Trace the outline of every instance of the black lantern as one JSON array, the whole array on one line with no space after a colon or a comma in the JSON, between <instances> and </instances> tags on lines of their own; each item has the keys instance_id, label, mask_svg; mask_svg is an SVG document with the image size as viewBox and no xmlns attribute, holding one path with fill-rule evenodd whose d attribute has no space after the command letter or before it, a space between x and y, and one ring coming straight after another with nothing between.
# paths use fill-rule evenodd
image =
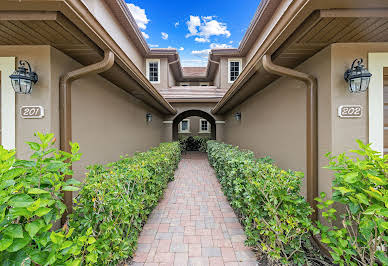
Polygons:
<instances>
[{"instance_id":1,"label":"black lantern","mask_svg":"<svg viewBox=\"0 0 388 266\"><path fill-rule=\"evenodd\" d=\"M11 79L12 86L14 90L16 93L25 94L31 94L32 88L34 83L35 84L38 80L38 75L34 72L31 71L31 69L30 64L26 61L23 60L19 61L19 67L15 70L13 74L9 76ZM28 69L24 66L28 65Z\"/></svg>"},{"instance_id":2,"label":"black lantern","mask_svg":"<svg viewBox=\"0 0 388 266\"><path fill-rule=\"evenodd\" d=\"M147 113L146 116L146 120L149 124L152 120L152 114L151 113Z\"/></svg>"},{"instance_id":3,"label":"black lantern","mask_svg":"<svg viewBox=\"0 0 388 266\"><path fill-rule=\"evenodd\" d=\"M350 92L353 93L357 93L366 91L369 85L370 79L372 75L365 67L362 63L363 63L363 59L357 59L353 61L351 68L347 70L344 74L344 78L348 83L349 87L348 87Z\"/></svg>"},{"instance_id":4,"label":"black lantern","mask_svg":"<svg viewBox=\"0 0 388 266\"><path fill-rule=\"evenodd\" d=\"M236 112L238 113L234 113L236 114L234 115L236 120L239 121L241 120L241 112Z\"/></svg>"}]
</instances>

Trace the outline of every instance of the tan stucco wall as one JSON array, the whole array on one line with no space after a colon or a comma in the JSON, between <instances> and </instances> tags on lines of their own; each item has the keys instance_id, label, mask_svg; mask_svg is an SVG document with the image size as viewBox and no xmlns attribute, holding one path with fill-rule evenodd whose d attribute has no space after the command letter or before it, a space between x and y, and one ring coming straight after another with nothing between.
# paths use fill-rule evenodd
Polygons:
<instances>
[{"instance_id":1,"label":"tan stucco wall","mask_svg":"<svg viewBox=\"0 0 388 266\"><path fill-rule=\"evenodd\" d=\"M319 192L325 192L331 196L331 185L333 177L333 173L321 167L328 165L328 161L323 155L330 151L335 155L358 147L354 139L368 140L368 98L367 93L357 94L352 94L347 91L347 84L343 78L343 73L348 69L355 58L363 58L367 67L368 52L388 52L388 44L380 43L359 43L357 44L334 44L326 48L306 61L295 69L314 75L318 81L318 95L319 179ZM245 148L253 150L258 157L268 155L272 157L281 168L297 170L305 172L306 165L305 160L305 87L304 83L283 77L277 80L244 102L226 115L225 136L226 142ZM364 112L362 117L357 119L342 119L337 116L338 106L352 104L362 105ZM236 112L242 112L242 121L236 121L232 115ZM301 191L305 196L305 185Z\"/></svg>"},{"instance_id":2,"label":"tan stucco wall","mask_svg":"<svg viewBox=\"0 0 388 266\"><path fill-rule=\"evenodd\" d=\"M168 68L168 87L176 86L176 82L172 71L171 66L167 64L168 65L167 70Z\"/></svg>"},{"instance_id":3,"label":"tan stucco wall","mask_svg":"<svg viewBox=\"0 0 388 266\"><path fill-rule=\"evenodd\" d=\"M145 74L145 62L143 57L138 49L133 42L128 34L123 27L117 20L112 12L105 2L106 1L88 0L81 1L86 5L88 9L105 29L109 34L126 54L138 68L141 71Z\"/></svg>"},{"instance_id":4,"label":"tan stucco wall","mask_svg":"<svg viewBox=\"0 0 388 266\"><path fill-rule=\"evenodd\" d=\"M192 116L185 119L191 120L190 121L190 132L188 133L183 133L178 131L178 136L195 136L210 137L211 134L209 133L200 133L200 119L204 119L203 118L196 116ZM209 128L211 131L211 126L209 123Z\"/></svg>"},{"instance_id":5,"label":"tan stucco wall","mask_svg":"<svg viewBox=\"0 0 388 266\"><path fill-rule=\"evenodd\" d=\"M105 163L117 160L123 155L127 154L131 155L137 151L144 151L151 147L159 144L161 139L162 118L159 113L98 75L89 75L73 82L72 89L73 142L79 142L83 155L81 161L74 164L75 177L82 178L86 166L97 163ZM16 95L16 146L18 158L28 158L31 153L25 141L35 141L33 134L38 131L46 133L53 132L57 138L56 148L59 144L59 78L69 71L82 67L80 64L56 49L49 46L0 46L0 56L14 56L19 60L28 60L33 69L39 76L39 81L34 87L31 95ZM24 105L42 105L46 111L43 119L21 119L19 108ZM152 123L146 124L146 112L152 113Z\"/></svg>"},{"instance_id":6,"label":"tan stucco wall","mask_svg":"<svg viewBox=\"0 0 388 266\"><path fill-rule=\"evenodd\" d=\"M228 80L228 57L222 57L220 60L219 69L214 82L218 82L217 81L216 79L220 79L219 84L220 84L220 88L227 89L229 89L233 83L229 83ZM245 58L243 57L239 57L239 59L241 58L242 60L242 67L241 71L244 69L246 62ZM219 74L219 78L218 76Z\"/></svg>"},{"instance_id":7,"label":"tan stucco wall","mask_svg":"<svg viewBox=\"0 0 388 266\"><path fill-rule=\"evenodd\" d=\"M137 151L144 151L151 147L158 145L161 139L161 129L162 119L157 112L98 75L91 75L75 81L72 86L73 140L80 144L83 155L82 160L74 165L74 170L78 178L83 175L86 166L96 163L105 163L117 160L123 155L127 154L130 155ZM63 74L67 71L81 67L82 66L56 49L52 49L52 70L59 74ZM146 123L146 112L152 113L152 123ZM55 76L59 78L60 75Z\"/></svg>"},{"instance_id":8,"label":"tan stucco wall","mask_svg":"<svg viewBox=\"0 0 388 266\"><path fill-rule=\"evenodd\" d=\"M168 59L166 58L148 58L151 59L159 59L160 61L160 82L158 83L152 83L153 86L157 89L165 89L169 87L169 70ZM144 65L143 70L145 74L148 66L146 62L147 59L145 58L142 60L144 61Z\"/></svg>"},{"instance_id":9,"label":"tan stucco wall","mask_svg":"<svg viewBox=\"0 0 388 266\"><path fill-rule=\"evenodd\" d=\"M31 65L32 71L35 71L39 77L39 81L33 88L32 95L24 95L16 94L16 144L17 158L26 159L30 156L29 147L26 143L28 141L36 141L33 135L38 131L43 133L56 132L56 124L52 121L56 119L51 101L54 93L51 89L52 86L50 74L50 46L0 46L0 57L5 57L12 56L16 57L17 65L18 65L19 60L27 60ZM20 116L20 108L23 106L37 106L35 105L44 106L45 116L41 119L22 119ZM56 143L58 148L59 142Z\"/></svg>"}]
</instances>

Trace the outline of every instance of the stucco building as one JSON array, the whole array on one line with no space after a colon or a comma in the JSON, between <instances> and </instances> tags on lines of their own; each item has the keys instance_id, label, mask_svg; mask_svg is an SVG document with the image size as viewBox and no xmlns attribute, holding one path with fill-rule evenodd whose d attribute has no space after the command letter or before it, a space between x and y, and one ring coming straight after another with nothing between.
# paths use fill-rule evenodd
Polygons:
<instances>
[{"instance_id":1,"label":"stucco building","mask_svg":"<svg viewBox=\"0 0 388 266\"><path fill-rule=\"evenodd\" d=\"M68 150L68 140L80 142L83 159L74 167L77 178L82 178L86 165L116 161L120 155L143 151L161 142L177 139L179 132L188 131L187 117L201 117L190 121L190 128L195 124L212 138L252 150L259 156L271 156L280 167L305 172L303 192L310 204L319 192L331 193L331 174L322 167L328 163L324 156L328 151L336 154L356 147L355 139L371 142L376 150L383 152L388 148L388 88L388 56L388 2L383 0L262 0L240 45L235 49L214 49L210 51L207 68L186 68L181 66L177 49L150 49L123 0L54 0L18 1L5 0L0 3L1 135L1 144L10 149L16 148L18 158L29 156L26 141L32 140L34 131L53 132L58 138L57 147ZM34 86L31 95L15 94L9 77L18 66L19 60L27 60L40 79ZM360 93L351 93L348 89L349 85L344 79L344 72L351 67L353 60L361 58L372 75L368 91ZM35 120L22 115L22 107L37 106L45 113ZM357 115L344 113L346 106L357 109Z\"/></svg>"}]
</instances>

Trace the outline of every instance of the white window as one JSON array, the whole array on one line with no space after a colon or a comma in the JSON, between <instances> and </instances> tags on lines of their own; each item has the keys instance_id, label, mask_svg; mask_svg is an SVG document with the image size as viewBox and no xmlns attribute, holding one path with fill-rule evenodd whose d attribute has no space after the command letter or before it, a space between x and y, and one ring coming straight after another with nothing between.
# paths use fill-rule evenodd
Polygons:
<instances>
[{"instance_id":1,"label":"white window","mask_svg":"<svg viewBox=\"0 0 388 266\"><path fill-rule=\"evenodd\" d=\"M210 133L210 123L208 121L204 119L200 119L199 132L200 133Z\"/></svg>"},{"instance_id":2,"label":"white window","mask_svg":"<svg viewBox=\"0 0 388 266\"><path fill-rule=\"evenodd\" d=\"M233 83L238 77L240 74L242 70L242 59L240 58L232 58L228 59L228 81L229 83Z\"/></svg>"},{"instance_id":3,"label":"white window","mask_svg":"<svg viewBox=\"0 0 388 266\"><path fill-rule=\"evenodd\" d=\"M182 82L181 81L180 86L189 86L189 82Z\"/></svg>"},{"instance_id":4,"label":"white window","mask_svg":"<svg viewBox=\"0 0 388 266\"><path fill-rule=\"evenodd\" d=\"M200 86L209 86L209 82L200 82Z\"/></svg>"},{"instance_id":5,"label":"white window","mask_svg":"<svg viewBox=\"0 0 388 266\"><path fill-rule=\"evenodd\" d=\"M185 119L181 121L179 125L179 133L190 133L190 121L189 119Z\"/></svg>"},{"instance_id":6,"label":"white window","mask_svg":"<svg viewBox=\"0 0 388 266\"><path fill-rule=\"evenodd\" d=\"M147 77L151 83L159 84L160 82L160 59L146 59L146 73Z\"/></svg>"}]
</instances>

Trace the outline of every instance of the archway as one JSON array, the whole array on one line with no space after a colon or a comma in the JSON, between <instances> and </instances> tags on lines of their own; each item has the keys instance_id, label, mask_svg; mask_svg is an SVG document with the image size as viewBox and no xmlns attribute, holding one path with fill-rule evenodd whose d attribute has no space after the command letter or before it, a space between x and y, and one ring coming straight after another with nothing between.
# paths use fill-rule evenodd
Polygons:
<instances>
[{"instance_id":1,"label":"archway","mask_svg":"<svg viewBox=\"0 0 388 266\"><path fill-rule=\"evenodd\" d=\"M173 139L174 141L178 140L178 126L181 121L186 118L193 116L197 116L207 120L211 125L211 139L216 139L216 123L214 118L209 113L199 110L188 110L181 113L174 118L173 123L173 129L172 127L173 133Z\"/></svg>"}]
</instances>

